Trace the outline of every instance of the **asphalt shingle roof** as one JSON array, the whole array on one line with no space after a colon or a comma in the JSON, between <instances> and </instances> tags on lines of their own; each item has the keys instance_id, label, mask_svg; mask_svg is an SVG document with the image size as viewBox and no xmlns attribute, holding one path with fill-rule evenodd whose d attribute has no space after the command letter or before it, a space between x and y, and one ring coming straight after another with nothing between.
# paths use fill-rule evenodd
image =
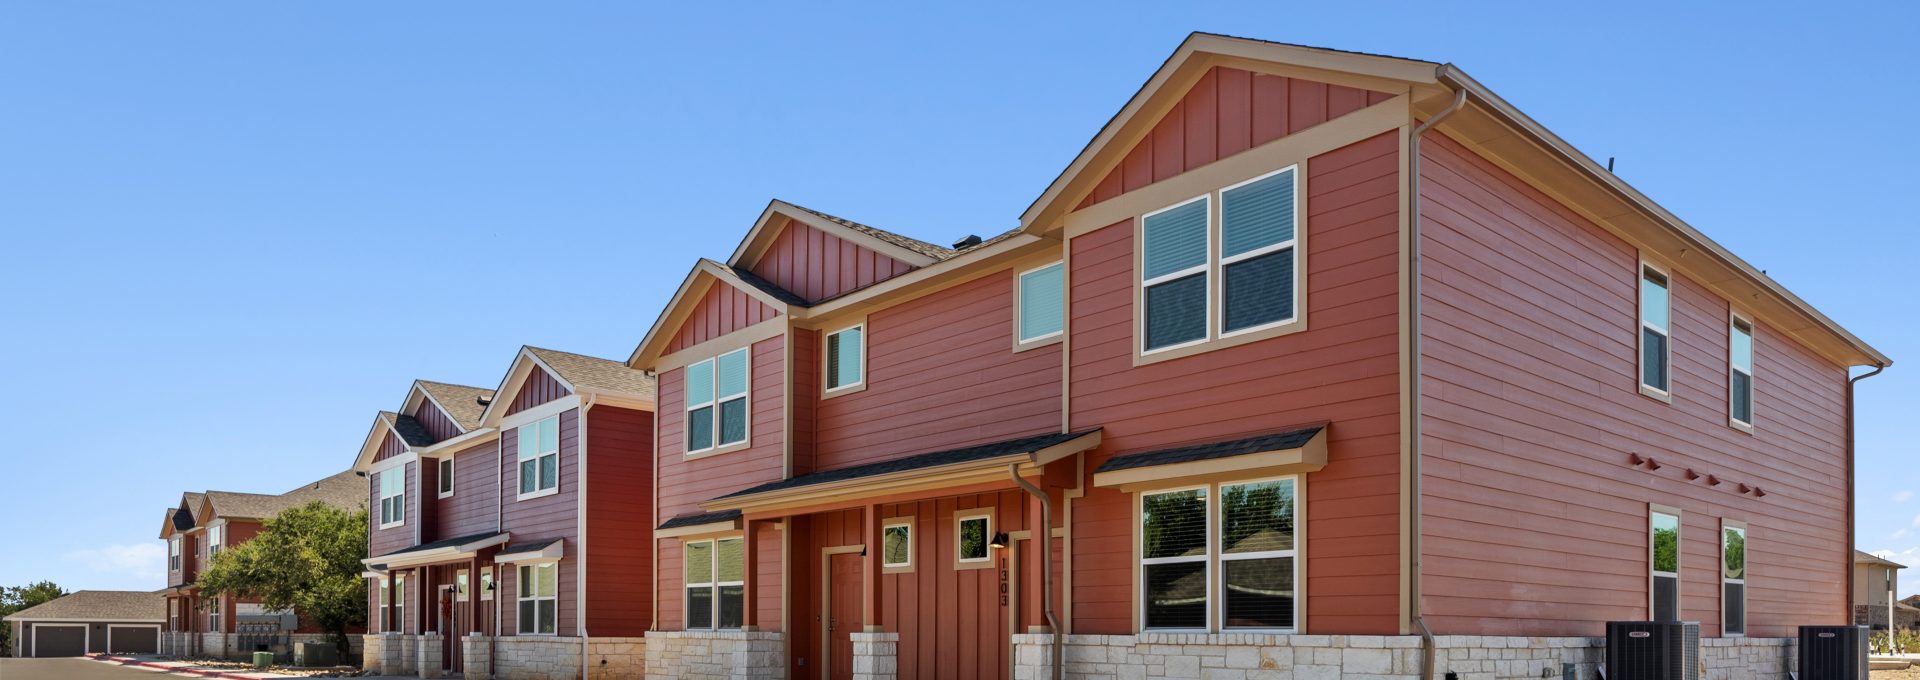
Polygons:
<instances>
[{"instance_id":1,"label":"asphalt shingle roof","mask_svg":"<svg viewBox=\"0 0 1920 680\"><path fill-rule=\"evenodd\" d=\"M829 214L789 202L795 208L894 245L938 260L943 260L951 257L957 252L952 249L940 246Z\"/></svg>"},{"instance_id":2,"label":"asphalt shingle roof","mask_svg":"<svg viewBox=\"0 0 1920 680\"><path fill-rule=\"evenodd\" d=\"M973 446L921 454L890 460L804 475L760 485L719 497L730 498L892 473L972 462L1034 451L1090 434L1092 430L1078 432L1044 434Z\"/></svg>"},{"instance_id":3,"label":"asphalt shingle roof","mask_svg":"<svg viewBox=\"0 0 1920 680\"><path fill-rule=\"evenodd\" d=\"M254 519L269 519L287 509L304 506L317 500L330 506L349 511L357 510L365 505L367 494L366 481L353 471L344 471L278 495L212 491L206 492L206 498L219 516L229 518Z\"/></svg>"},{"instance_id":4,"label":"asphalt shingle roof","mask_svg":"<svg viewBox=\"0 0 1920 680\"><path fill-rule=\"evenodd\" d=\"M744 282L771 295L777 299L791 306L803 308L810 307L813 303L794 293L745 269L735 268L725 264L714 262L716 266L726 270Z\"/></svg>"},{"instance_id":5,"label":"asphalt shingle roof","mask_svg":"<svg viewBox=\"0 0 1920 680\"><path fill-rule=\"evenodd\" d=\"M481 399L491 399L493 391L489 389L419 380L420 387L443 407L448 416L463 430L470 431L478 426L486 407L481 403Z\"/></svg>"},{"instance_id":6,"label":"asphalt shingle roof","mask_svg":"<svg viewBox=\"0 0 1920 680\"><path fill-rule=\"evenodd\" d=\"M1105 472L1229 457L1248 454L1297 448L1305 444L1329 424L1322 422L1277 432L1239 439L1115 456L1100 465L1095 472Z\"/></svg>"},{"instance_id":7,"label":"asphalt shingle roof","mask_svg":"<svg viewBox=\"0 0 1920 680\"><path fill-rule=\"evenodd\" d=\"M557 373L559 378L578 388L622 392L652 396L655 390L655 381L642 371L629 368L622 362L559 351L528 346L528 350Z\"/></svg>"},{"instance_id":8,"label":"asphalt shingle roof","mask_svg":"<svg viewBox=\"0 0 1920 680\"><path fill-rule=\"evenodd\" d=\"M164 591L119 591L83 590L8 615L5 620L28 619L49 619L82 621L115 620L163 621L165 616Z\"/></svg>"},{"instance_id":9,"label":"asphalt shingle roof","mask_svg":"<svg viewBox=\"0 0 1920 680\"><path fill-rule=\"evenodd\" d=\"M422 423L412 416L383 411L382 416L390 422L395 433L410 446L427 446L435 443L435 439Z\"/></svg>"},{"instance_id":10,"label":"asphalt shingle roof","mask_svg":"<svg viewBox=\"0 0 1920 680\"><path fill-rule=\"evenodd\" d=\"M410 547L383 555L383 557L395 556L447 547L451 547L473 542L495 536L501 535L501 532L493 531L484 532L435 541Z\"/></svg>"},{"instance_id":11,"label":"asphalt shingle roof","mask_svg":"<svg viewBox=\"0 0 1920 680\"><path fill-rule=\"evenodd\" d=\"M661 524L658 528L663 530L685 526L693 526L739 519L742 515L741 511L734 509L728 510L676 516Z\"/></svg>"}]
</instances>

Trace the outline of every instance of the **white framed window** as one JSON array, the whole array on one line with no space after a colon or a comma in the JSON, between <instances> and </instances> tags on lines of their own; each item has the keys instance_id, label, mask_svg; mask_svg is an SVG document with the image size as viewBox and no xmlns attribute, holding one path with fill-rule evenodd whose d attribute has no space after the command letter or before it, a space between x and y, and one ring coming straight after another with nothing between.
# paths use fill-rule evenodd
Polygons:
<instances>
[{"instance_id":1,"label":"white framed window","mask_svg":"<svg viewBox=\"0 0 1920 680\"><path fill-rule=\"evenodd\" d=\"M380 498L379 518L379 528L384 529L403 525L406 511L405 496L405 466L401 465L377 472Z\"/></svg>"},{"instance_id":2,"label":"white framed window","mask_svg":"<svg viewBox=\"0 0 1920 680\"><path fill-rule=\"evenodd\" d=\"M738 629L744 623L744 539L736 537L691 541L684 544L686 630Z\"/></svg>"},{"instance_id":3,"label":"white framed window","mask_svg":"<svg viewBox=\"0 0 1920 680\"><path fill-rule=\"evenodd\" d=\"M1211 248L1211 197L1210 193L1142 216L1142 247L1141 301L1144 315L1142 352L1160 351L1205 342L1210 324L1210 299L1209 255Z\"/></svg>"},{"instance_id":4,"label":"white framed window","mask_svg":"<svg viewBox=\"0 0 1920 680\"><path fill-rule=\"evenodd\" d=\"M825 358L823 364L825 390L830 393L863 385L865 356L864 323L853 326L826 334L824 341Z\"/></svg>"},{"instance_id":5,"label":"white framed window","mask_svg":"<svg viewBox=\"0 0 1920 680\"><path fill-rule=\"evenodd\" d=\"M1640 386L1642 392L1660 398L1667 398L1671 391L1670 378L1670 289L1671 281L1667 272L1650 263L1641 263L1639 282L1640 336Z\"/></svg>"},{"instance_id":6,"label":"white framed window","mask_svg":"<svg viewBox=\"0 0 1920 680\"><path fill-rule=\"evenodd\" d=\"M994 531L994 514L992 508L959 509L955 513L955 537L954 560L956 569L985 568L992 566L992 555Z\"/></svg>"},{"instance_id":7,"label":"white framed window","mask_svg":"<svg viewBox=\"0 0 1920 680\"><path fill-rule=\"evenodd\" d=\"M1649 586L1651 621L1679 621L1679 585L1681 525L1679 510L1655 505L1649 516Z\"/></svg>"},{"instance_id":8,"label":"white framed window","mask_svg":"<svg viewBox=\"0 0 1920 680\"><path fill-rule=\"evenodd\" d=\"M1299 297L1295 278L1297 165L1221 190L1220 244L1221 308L1220 334L1227 337L1293 321Z\"/></svg>"},{"instance_id":9,"label":"white framed window","mask_svg":"<svg viewBox=\"0 0 1920 680\"><path fill-rule=\"evenodd\" d=\"M1301 610L1299 577L1302 561L1298 546L1299 506L1299 477L1289 476L1172 489L1140 494L1141 629L1204 631L1297 631Z\"/></svg>"},{"instance_id":10,"label":"white framed window","mask_svg":"<svg viewBox=\"0 0 1920 680\"><path fill-rule=\"evenodd\" d=\"M225 632L222 626L222 622L223 604L221 598L210 599L207 611L208 632Z\"/></svg>"},{"instance_id":11,"label":"white framed window","mask_svg":"<svg viewBox=\"0 0 1920 680\"><path fill-rule=\"evenodd\" d=\"M559 470L559 417L558 414L521 426L517 430L518 498L529 498L557 493Z\"/></svg>"},{"instance_id":12,"label":"white framed window","mask_svg":"<svg viewBox=\"0 0 1920 680\"><path fill-rule=\"evenodd\" d=\"M882 564L883 570L904 571L912 570L913 562L913 525L912 518L891 518L883 522L881 540Z\"/></svg>"},{"instance_id":13,"label":"white framed window","mask_svg":"<svg viewBox=\"0 0 1920 680\"><path fill-rule=\"evenodd\" d=\"M1018 273L1016 289L1017 303L1016 321L1018 325L1016 339L1018 344L1032 343L1059 337L1064 333L1065 299L1064 262L1054 262Z\"/></svg>"},{"instance_id":14,"label":"white framed window","mask_svg":"<svg viewBox=\"0 0 1920 680\"><path fill-rule=\"evenodd\" d=\"M1746 600L1745 596L1747 529L1743 523L1723 519L1721 531L1722 593L1722 636L1744 636L1746 629Z\"/></svg>"},{"instance_id":15,"label":"white framed window","mask_svg":"<svg viewBox=\"0 0 1920 680\"><path fill-rule=\"evenodd\" d=\"M169 571L177 571L181 569L181 556L182 542L180 536L174 536L169 538Z\"/></svg>"},{"instance_id":16,"label":"white framed window","mask_svg":"<svg viewBox=\"0 0 1920 680\"><path fill-rule=\"evenodd\" d=\"M1303 284L1299 237L1301 165L1294 164L1141 216L1140 224L1140 351L1143 355L1240 336L1299 326Z\"/></svg>"},{"instance_id":17,"label":"white framed window","mask_svg":"<svg viewBox=\"0 0 1920 680\"><path fill-rule=\"evenodd\" d=\"M554 635L557 630L557 611L558 573L557 562L519 565L516 597L518 609L517 628L519 635Z\"/></svg>"},{"instance_id":18,"label":"white framed window","mask_svg":"<svg viewBox=\"0 0 1920 680\"><path fill-rule=\"evenodd\" d=\"M1753 425L1753 378L1754 374L1753 357L1754 330L1751 321L1738 314L1730 314L1729 339L1729 413L1730 423L1737 428L1751 432Z\"/></svg>"},{"instance_id":19,"label":"white framed window","mask_svg":"<svg viewBox=\"0 0 1920 680\"><path fill-rule=\"evenodd\" d=\"M406 593L407 579L405 575L395 575L393 582L392 603L395 619L395 632L406 632L408 625L406 614L406 604L407 600Z\"/></svg>"},{"instance_id":20,"label":"white framed window","mask_svg":"<svg viewBox=\"0 0 1920 680\"><path fill-rule=\"evenodd\" d=\"M464 602L469 600L469 572L465 569L461 569L456 572L455 583L455 597L456 601Z\"/></svg>"},{"instance_id":21,"label":"white framed window","mask_svg":"<svg viewBox=\"0 0 1920 680\"><path fill-rule=\"evenodd\" d=\"M746 442L749 434L748 394L750 365L747 347L692 364L685 368L686 453L693 454Z\"/></svg>"},{"instance_id":22,"label":"white framed window","mask_svg":"<svg viewBox=\"0 0 1920 680\"><path fill-rule=\"evenodd\" d=\"M380 577L375 586L377 602L378 620L375 626L382 632L393 632L389 629L391 625L389 617L391 604L387 577Z\"/></svg>"},{"instance_id":23,"label":"white framed window","mask_svg":"<svg viewBox=\"0 0 1920 680\"><path fill-rule=\"evenodd\" d=\"M179 610L180 600L173 598L167 598L168 622L168 631L180 631L179 618Z\"/></svg>"},{"instance_id":24,"label":"white framed window","mask_svg":"<svg viewBox=\"0 0 1920 680\"><path fill-rule=\"evenodd\" d=\"M224 546L224 523L215 523L209 526L208 553L210 557L219 552Z\"/></svg>"},{"instance_id":25,"label":"white framed window","mask_svg":"<svg viewBox=\"0 0 1920 680\"><path fill-rule=\"evenodd\" d=\"M438 460L438 498L444 498L451 497L454 492L454 461L451 455Z\"/></svg>"},{"instance_id":26,"label":"white framed window","mask_svg":"<svg viewBox=\"0 0 1920 680\"><path fill-rule=\"evenodd\" d=\"M494 599L495 583L493 567L489 566L481 569L478 587L480 588L480 599L484 601Z\"/></svg>"}]
</instances>

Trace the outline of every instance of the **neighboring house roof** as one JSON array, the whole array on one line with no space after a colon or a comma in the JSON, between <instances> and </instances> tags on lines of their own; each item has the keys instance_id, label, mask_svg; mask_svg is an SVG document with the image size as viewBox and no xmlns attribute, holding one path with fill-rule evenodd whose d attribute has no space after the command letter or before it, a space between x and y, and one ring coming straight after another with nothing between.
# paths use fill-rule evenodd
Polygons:
<instances>
[{"instance_id":1,"label":"neighboring house roof","mask_svg":"<svg viewBox=\"0 0 1920 680\"><path fill-rule=\"evenodd\" d=\"M652 397L655 390L655 380L639 370L629 368L621 362L578 354L528 346L526 350L552 369L556 377L578 390L624 392Z\"/></svg>"},{"instance_id":2,"label":"neighboring house roof","mask_svg":"<svg viewBox=\"0 0 1920 680\"><path fill-rule=\"evenodd\" d=\"M344 471L277 495L214 491L206 492L206 502L218 516L230 519L269 519L288 509L299 507L318 501L339 509L351 511L362 508L366 501L366 482L353 471Z\"/></svg>"},{"instance_id":3,"label":"neighboring house roof","mask_svg":"<svg viewBox=\"0 0 1920 680\"><path fill-rule=\"evenodd\" d=\"M482 401L491 399L494 391L484 388L418 380L417 385L430 396L463 431L469 431L478 427L486 406Z\"/></svg>"},{"instance_id":4,"label":"neighboring house roof","mask_svg":"<svg viewBox=\"0 0 1920 680\"><path fill-rule=\"evenodd\" d=\"M26 620L71 621L163 621L165 617L164 591L121 591L83 590L14 613L5 617L6 621Z\"/></svg>"},{"instance_id":5,"label":"neighboring house roof","mask_svg":"<svg viewBox=\"0 0 1920 680\"><path fill-rule=\"evenodd\" d=\"M1856 549L1854 552L1854 562L1857 564L1874 564L1882 566L1888 566L1898 569L1905 569L1905 565L1862 551Z\"/></svg>"},{"instance_id":6,"label":"neighboring house roof","mask_svg":"<svg viewBox=\"0 0 1920 680\"><path fill-rule=\"evenodd\" d=\"M877 228L788 202L788 206L900 247L904 248L937 260L946 259L955 255L957 251L915 239L893 232Z\"/></svg>"}]
</instances>

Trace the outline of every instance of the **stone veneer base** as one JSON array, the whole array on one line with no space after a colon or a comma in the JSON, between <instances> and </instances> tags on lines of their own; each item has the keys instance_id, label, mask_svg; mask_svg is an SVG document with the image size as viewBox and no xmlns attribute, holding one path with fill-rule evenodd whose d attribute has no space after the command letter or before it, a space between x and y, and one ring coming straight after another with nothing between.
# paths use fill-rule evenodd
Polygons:
<instances>
[{"instance_id":1,"label":"stone veneer base","mask_svg":"<svg viewBox=\"0 0 1920 680\"><path fill-rule=\"evenodd\" d=\"M645 638L645 677L649 680L783 680L786 675L784 634L776 632L754 631L649 631Z\"/></svg>"},{"instance_id":2,"label":"stone veneer base","mask_svg":"<svg viewBox=\"0 0 1920 680\"><path fill-rule=\"evenodd\" d=\"M1147 678L1207 678L1211 680L1336 680L1347 677L1374 680L1420 680L1420 637L1412 636L1217 634L1147 634L1135 635L1067 635L1064 652L1066 677L1089 680L1143 680ZM1604 638L1562 637L1435 636L1435 678L1454 671L1463 680L1515 680L1544 677L1592 680L1604 655ZM1706 680L1785 680L1794 663L1795 640L1780 638L1713 638L1700 641ZM1041 634L1014 635L1015 659L1014 680L1048 680L1052 635Z\"/></svg>"}]
</instances>

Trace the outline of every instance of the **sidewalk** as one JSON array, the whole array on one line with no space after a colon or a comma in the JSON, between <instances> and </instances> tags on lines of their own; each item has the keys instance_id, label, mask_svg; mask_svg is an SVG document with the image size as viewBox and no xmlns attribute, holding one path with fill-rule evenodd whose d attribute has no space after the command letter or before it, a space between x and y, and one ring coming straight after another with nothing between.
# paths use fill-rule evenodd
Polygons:
<instances>
[{"instance_id":1,"label":"sidewalk","mask_svg":"<svg viewBox=\"0 0 1920 680\"><path fill-rule=\"evenodd\" d=\"M206 667L193 661L164 660L160 657L149 655L116 655L94 654L86 658L103 663L112 663L174 674L213 678L225 678L231 680L307 680L311 676L261 671ZM374 680L400 680L389 676L359 676Z\"/></svg>"}]
</instances>

